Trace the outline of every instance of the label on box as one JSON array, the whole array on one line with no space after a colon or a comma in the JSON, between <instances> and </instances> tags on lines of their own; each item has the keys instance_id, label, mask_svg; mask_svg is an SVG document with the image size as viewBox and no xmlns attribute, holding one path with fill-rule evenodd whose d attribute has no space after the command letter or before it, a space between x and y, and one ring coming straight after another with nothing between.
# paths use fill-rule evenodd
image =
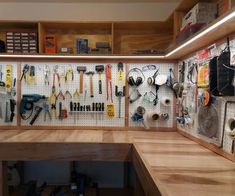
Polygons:
<instances>
[{"instance_id":1,"label":"label on box","mask_svg":"<svg viewBox=\"0 0 235 196\"><path fill-rule=\"evenodd\" d=\"M14 36L20 36L22 34L20 33L14 33Z\"/></svg>"},{"instance_id":2,"label":"label on box","mask_svg":"<svg viewBox=\"0 0 235 196\"><path fill-rule=\"evenodd\" d=\"M30 34L26 33L21 33L21 36L28 36Z\"/></svg>"},{"instance_id":3,"label":"label on box","mask_svg":"<svg viewBox=\"0 0 235 196\"><path fill-rule=\"evenodd\" d=\"M13 40L7 40L7 43L13 43Z\"/></svg>"},{"instance_id":4,"label":"label on box","mask_svg":"<svg viewBox=\"0 0 235 196\"><path fill-rule=\"evenodd\" d=\"M30 38L26 37L23 37L20 39L24 40L28 40Z\"/></svg>"},{"instance_id":5,"label":"label on box","mask_svg":"<svg viewBox=\"0 0 235 196\"><path fill-rule=\"evenodd\" d=\"M13 46L17 47L21 47L21 44L16 44Z\"/></svg>"},{"instance_id":6,"label":"label on box","mask_svg":"<svg viewBox=\"0 0 235 196\"><path fill-rule=\"evenodd\" d=\"M13 46L13 43L7 43L7 46Z\"/></svg>"},{"instance_id":7,"label":"label on box","mask_svg":"<svg viewBox=\"0 0 235 196\"><path fill-rule=\"evenodd\" d=\"M6 35L9 36L13 36L13 32L7 32Z\"/></svg>"},{"instance_id":8,"label":"label on box","mask_svg":"<svg viewBox=\"0 0 235 196\"><path fill-rule=\"evenodd\" d=\"M14 39L16 40L20 40L21 38L22 37L15 36Z\"/></svg>"},{"instance_id":9,"label":"label on box","mask_svg":"<svg viewBox=\"0 0 235 196\"><path fill-rule=\"evenodd\" d=\"M9 40L13 40L13 36L7 36L6 39Z\"/></svg>"},{"instance_id":10,"label":"label on box","mask_svg":"<svg viewBox=\"0 0 235 196\"><path fill-rule=\"evenodd\" d=\"M21 40L14 40L14 43L21 43Z\"/></svg>"}]
</instances>

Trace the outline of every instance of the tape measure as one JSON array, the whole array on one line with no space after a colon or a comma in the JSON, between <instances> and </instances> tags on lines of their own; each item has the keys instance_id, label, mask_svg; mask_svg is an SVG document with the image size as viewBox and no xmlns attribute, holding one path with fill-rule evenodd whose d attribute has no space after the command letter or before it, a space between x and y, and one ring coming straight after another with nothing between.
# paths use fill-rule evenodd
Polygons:
<instances>
[{"instance_id":1,"label":"tape measure","mask_svg":"<svg viewBox=\"0 0 235 196\"><path fill-rule=\"evenodd\" d=\"M210 104L211 100L211 96L209 92L210 91L205 90L204 91L201 96L201 101L204 106L208 106Z\"/></svg>"},{"instance_id":2,"label":"tape measure","mask_svg":"<svg viewBox=\"0 0 235 196\"><path fill-rule=\"evenodd\" d=\"M10 93L11 91L12 77L12 65L6 65L5 70L6 68L6 79L5 84L6 92Z\"/></svg>"},{"instance_id":3,"label":"tape measure","mask_svg":"<svg viewBox=\"0 0 235 196\"><path fill-rule=\"evenodd\" d=\"M107 114L107 116L110 117L114 117L115 115L115 111L114 104L107 104L107 108L106 106L107 110L106 108Z\"/></svg>"}]
</instances>

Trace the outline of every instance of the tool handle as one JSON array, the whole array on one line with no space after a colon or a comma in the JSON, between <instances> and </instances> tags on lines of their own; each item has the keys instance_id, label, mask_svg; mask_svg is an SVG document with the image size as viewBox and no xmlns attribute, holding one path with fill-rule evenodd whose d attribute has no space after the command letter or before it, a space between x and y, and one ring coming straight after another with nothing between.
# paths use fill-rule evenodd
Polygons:
<instances>
[{"instance_id":1,"label":"tool handle","mask_svg":"<svg viewBox=\"0 0 235 196\"><path fill-rule=\"evenodd\" d=\"M91 77L93 77L91 73L90 75L90 97L94 97L93 86L93 78Z\"/></svg>"},{"instance_id":2,"label":"tool handle","mask_svg":"<svg viewBox=\"0 0 235 196\"><path fill-rule=\"evenodd\" d=\"M99 80L99 94L102 94L102 82L103 81Z\"/></svg>"},{"instance_id":3,"label":"tool handle","mask_svg":"<svg viewBox=\"0 0 235 196\"><path fill-rule=\"evenodd\" d=\"M74 105L72 101L70 103L70 112L73 111L73 107Z\"/></svg>"},{"instance_id":4,"label":"tool handle","mask_svg":"<svg viewBox=\"0 0 235 196\"><path fill-rule=\"evenodd\" d=\"M84 72L82 71L80 71L80 94L83 94L83 80Z\"/></svg>"},{"instance_id":5,"label":"tool handle","mask_svg":"<svg viewBox=\"0 0 235 196\"><path fill-rule=\"evenodd\" d=\"M36 113L33 118L30 122L30 125L33 125L36 119L37 119L43 108L38 106L38 107L35 108L36 112Z\"/></svg>"}]
</instances>

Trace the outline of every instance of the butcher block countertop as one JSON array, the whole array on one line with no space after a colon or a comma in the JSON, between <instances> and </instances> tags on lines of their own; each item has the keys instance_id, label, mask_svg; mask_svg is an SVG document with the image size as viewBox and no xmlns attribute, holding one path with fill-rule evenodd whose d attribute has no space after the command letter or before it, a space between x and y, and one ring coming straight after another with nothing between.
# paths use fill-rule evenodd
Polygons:
<instances>
[{"instance_id":1,"label":"butcher block countertop","mask_svg":"<svg viewBox=\"0 0 235 196\"><path fill-rule=\"evenodd\" d=\"M235 163L224 158L188 139L176 132L151 132L133 131L71 130L27 130L23 131L13 130L0 130L0 159L4 161L11 160L80 160L121 161L132 161L136 172L144 191L146 195L154 196L159 195L196 196L235 195Z\"/></svg>"}]
</instances>

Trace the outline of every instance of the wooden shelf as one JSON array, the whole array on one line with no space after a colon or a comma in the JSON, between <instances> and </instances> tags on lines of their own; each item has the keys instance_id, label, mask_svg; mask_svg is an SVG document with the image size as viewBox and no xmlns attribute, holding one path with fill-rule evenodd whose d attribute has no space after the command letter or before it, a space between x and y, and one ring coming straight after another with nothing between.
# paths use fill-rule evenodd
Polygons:
<instances>
[{"instance_id":1,"label":"wooden shelf","mask_svg":"<svg viewBox=\"0 0 235 196\"><path fill-rule=\"evenodd\" d=\"M120 23L114 23L114 54L131 54L131 51L136 50L163 50L167 48L173 37L172 32L172 26L170 25L166 22L132 22L130 23L126 22L122 22L124 23L118 22Z\"/></svg>"}]
</instances>

